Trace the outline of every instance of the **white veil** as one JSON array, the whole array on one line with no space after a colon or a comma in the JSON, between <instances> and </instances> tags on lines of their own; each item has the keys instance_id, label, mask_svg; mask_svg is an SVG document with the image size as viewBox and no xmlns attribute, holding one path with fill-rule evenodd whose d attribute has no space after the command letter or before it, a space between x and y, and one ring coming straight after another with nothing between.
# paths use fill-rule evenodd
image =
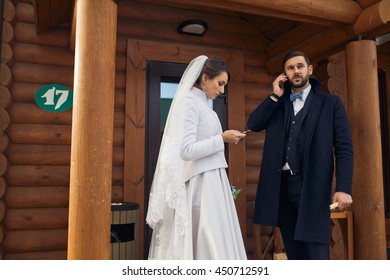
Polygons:
<instances>
[{"instance_id":1,"label":"white veil","mask_svg":"<svg viewBox=\"0 0 390 280\"><path fill-rule=\"evenodd\" d=\"M180 150L182 142L183 133L183 112L186 98L182 98L188 93L195 83L201 72L204 64L208 56L201 55L192 60L186 69L180 81L168 115L166 124L162 140L158 159L152 184L146 221L153 230L162 221L164 211L167 207L174 210L174 240L174 245L178 245L179 237L183 236L187 225L187 211L185 185L183 170L184 161L180 158Z\"/></svg>"}]
</instances>

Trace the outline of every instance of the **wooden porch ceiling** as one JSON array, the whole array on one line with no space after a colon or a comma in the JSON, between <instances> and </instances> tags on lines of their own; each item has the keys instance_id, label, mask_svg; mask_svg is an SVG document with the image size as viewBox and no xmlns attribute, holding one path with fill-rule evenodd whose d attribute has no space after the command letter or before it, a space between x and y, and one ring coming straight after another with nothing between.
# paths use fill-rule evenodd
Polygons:
<instances>
[{"instance_id":1,"label":"wooden porch ceiling","mask_svg":"<svg viewBox=\"0 0 390 280\"><path fill-rule=\"evenodd\" d=\"M390 21L390 0L296 0L185 0L131 0L163 6L178 7L194 11L240 18L253 25L260 36L266 39L269 43L264 50L268 58L266 68L269 73L276 73L280 68L280 63L286 52L293 48L298 48L308 54L315 63L342 49L346 43L359 39L374 39L390 32L390 24L386 24ZM40 32L67 22L71 24L71 16L75 0L32 0L36 9L37 29ZM388 42L378 48L386 54L390 54L390 43ZM116 0L118 3L130 0Z\"/></svg>"}]
</instances>

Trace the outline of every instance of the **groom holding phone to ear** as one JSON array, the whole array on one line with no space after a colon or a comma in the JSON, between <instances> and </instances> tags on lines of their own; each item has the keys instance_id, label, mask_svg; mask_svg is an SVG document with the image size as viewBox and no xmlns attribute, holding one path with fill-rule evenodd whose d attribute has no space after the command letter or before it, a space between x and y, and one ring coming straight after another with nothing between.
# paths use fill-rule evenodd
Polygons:
<instances>
[{"instance_id":1,"label":"groom holding phone to ear","mask_svg":"<svg viewBox=\"0 0 390 280\"><path fill-rule=\"evenodd\" d=\"M266 135L258 187L256 197L253 223L280 227L281 232L288 259L302 260L307 259L329 259L330 227L330 211L329 204L337 203L339 210L345 210L352 202L353 147L346 112L339 97L321 90L321 82L309 76L313 73L313 68L308 57L300 51L292 51L286 55L282 63L284 73L280 74L273 82L273 92L249 115L247 127L254 132L266 130ZM335 162L336 168L336 189L332 195L332 182Z\"/></svg>"}]
</instances>

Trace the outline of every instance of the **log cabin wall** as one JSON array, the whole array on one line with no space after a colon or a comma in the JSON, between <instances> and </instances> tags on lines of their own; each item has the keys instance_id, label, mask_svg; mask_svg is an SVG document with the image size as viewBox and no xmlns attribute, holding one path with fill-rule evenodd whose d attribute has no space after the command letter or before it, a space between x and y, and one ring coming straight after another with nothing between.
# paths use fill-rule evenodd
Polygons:
<instances>
[{"instance_id":1,"label":"log cabin wall","mask_svg":"<svg viewBox=\"0 0 390 280\"><path fill-rule=\"evenodd\" d=\"M4 222L6 211L5 193L7 188L7 183L4 176L8 166L8 160L5 154L5 151L9 144L9 138L5 131L10 124L10 118L7 109L10 105L11 101L11 95L9 89L10 85L12 82L12 75L10 67L12 67L13 59L11 47L13 39L12 28L12 22L15 18L15 14L9 2L1 4L0 10L3 15L1 25L2 44L1 49L0 80L0 128L1 132L0 145L0 260L4 259L5 253L2 246L4 239L6 230Z\"/></svg>"},{"instance_id":2,"label":"log cabin wall","mask_svg":"<svg viewBox=\"0 0 390 280\"><path fill-rule=\"evenodd\" d=\"M11 55L9 66L11 78L2 91L9 91L12 104L5 107L10 120L2 139L10 139L4 150L4 158L7 162L3 178L4 199L0 201L0 237L2 252L1 257L5 259L66 259L67 242L70 148L72 112L52 113L43 111L35 105L34 94L43 84L58 83L73 88L73 76L74 56L70 47L70 26L66 25L37 34L34 11L31 1L6 1L15 15L8 27L10 33L9 48L5 48ZM242 51L244 57L245 85L241 92L245 95L245 117L269 94L272 78L264 71L265 57L263 50L268 41L253 28L250 24L234 15L206 13L177 8L170 8L133 1L118 2L118 22L115 105L112 202L123 202L124 168L124 137L126 66L126 43L128 38L156 41L162 41ZM247 154L247 182L246 186L247 194L247 221L240 221L246 223L247 235L244 236L249 258L253 258L253 233L252 224L253 206L262 148L262 135L248 135L246 142ZM208 21L210 31L203 37L194 37L177 34L176 29L179 23L189 18L198 18ZM262 246L266 247L272 233L272 229L262 228Z\"/></svg>"}]
</instances>

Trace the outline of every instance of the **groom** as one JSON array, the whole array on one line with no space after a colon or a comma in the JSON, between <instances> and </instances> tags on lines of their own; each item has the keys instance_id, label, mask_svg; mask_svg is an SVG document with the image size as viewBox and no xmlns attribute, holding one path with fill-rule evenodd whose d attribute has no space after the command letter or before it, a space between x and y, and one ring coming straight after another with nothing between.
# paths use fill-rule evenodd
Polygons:
<instances>
[{"instance_id":1,"label":"groom","mask_svg":"<svg viewBox=\"0 0 390 280\"><path fill-rule=\"evenodd\" d=\"M309 77L313 72L313 68L308 57L300 51L292 51L286 55L282 63L283 71L273 82L273 92L250 114L247 124L248 128L255 132L266 130L266 135L254 213L254 223L280 227L281 232L288 259L329 259L330 225L330 211L329 204L337 202L340 210L346 209L352 202L353 149L347 116L341 100L336 96L321 90L321 82ZM332 183L334 167L336 163L336 188L332 197Z\"/></svg>"}]
</instances>

